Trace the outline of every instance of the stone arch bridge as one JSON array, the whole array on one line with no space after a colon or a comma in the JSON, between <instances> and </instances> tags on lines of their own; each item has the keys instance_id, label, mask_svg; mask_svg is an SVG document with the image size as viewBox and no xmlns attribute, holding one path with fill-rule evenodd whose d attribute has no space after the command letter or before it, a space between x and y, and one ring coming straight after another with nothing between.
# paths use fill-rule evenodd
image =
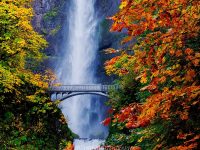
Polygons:
<instances>
[{"instance_id":1,"label":"stone arch bridge","mask_svg":"<svg viewBox=\"0 0 200 150\"><path fill-rule=\"evenodd\" d=\"M67 85L57 86L53 86L49 88L49 92L52 100L58 100L62 101L71 97L78 95L83 95L87 94L100 95L105 97L109 97L108 95L108 91L112 90L116 90L120 88L119 87L118 85L107 85L95 84L91 84L89 85Z\"/></svg>"}]
</instances>

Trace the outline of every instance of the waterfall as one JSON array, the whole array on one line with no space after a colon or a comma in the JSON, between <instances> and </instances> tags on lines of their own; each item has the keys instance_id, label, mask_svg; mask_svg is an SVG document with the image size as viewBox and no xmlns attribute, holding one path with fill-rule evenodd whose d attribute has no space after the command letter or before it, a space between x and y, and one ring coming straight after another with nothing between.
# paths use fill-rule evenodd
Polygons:
<instances>
[{"instance_id":1,"label":"waterfall","mask_svg":"<svg viewBox=\"0 0 200 150\"><path fill-rule=\"evenodd\" d=\"M94 6L96 0L71 0L70 4L66 12L68 17L67 19L66 28L62 34L64 38L61 48L62 55L60 63L58 65L57 74L58 78L63 85L68 84L93 84L97 82L95 78L96 68L96 58L98 47L98 34L97 28L98 24L98 20L96 16ZM107 128L100 124L103 119L103 111L105 111L105 107L102 107L102 102L98 96L89 96L83 95L81 96L76 96L68 99L62 102L60 106L63 112L67 119L69 126L73 132L77 134L81 138L105 138L107 135Z\"/></svg>"}]
</instances>

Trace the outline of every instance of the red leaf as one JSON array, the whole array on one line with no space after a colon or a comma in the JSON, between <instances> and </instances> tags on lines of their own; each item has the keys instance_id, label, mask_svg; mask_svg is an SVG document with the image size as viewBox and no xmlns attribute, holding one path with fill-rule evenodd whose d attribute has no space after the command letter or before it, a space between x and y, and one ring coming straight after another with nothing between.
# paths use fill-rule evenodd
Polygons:
<instances>
[{"instance_id":1,"label":"red leaf","mask_svg":"<svg viewBox=\"0 0 200 150\"><path fill-rule=\"evenodd\" d=\"M108 113L111 114L115 111L111 108L111 109L108 110Z\"/></svg>"},{"instance_id":2,"label":"red leaf","mask_svg":"<svg viewBox=\"0 0 200 150\"><path fill-rule=\"evenodd\" d=\"M110 123L111 122L111 118L109 117L107 118L103 121L101 123L106 126L108 126Z\"/></svg>"}]
</instances>

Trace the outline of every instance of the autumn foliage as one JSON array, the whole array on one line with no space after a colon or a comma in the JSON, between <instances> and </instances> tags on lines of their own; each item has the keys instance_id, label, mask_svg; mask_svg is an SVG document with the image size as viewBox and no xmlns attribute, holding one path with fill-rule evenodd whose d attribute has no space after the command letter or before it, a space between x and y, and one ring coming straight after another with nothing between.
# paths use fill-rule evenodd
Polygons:
<instances>
[{"instance_id":1,"label":"autumn foliage","mask_svg":"<svg viewBox=\"0 0 200 150\"><path fill-rule=\"evenodd\" d=\"M47 46L47 43L43 36L37 33L32 26L31 22L34 14L31 4L33 0L0 0L0 150L11 149L57 149L65 146L65 140L72 140L73 136L67 125L63 115L55 103L51 101L47 93L48 85L54 75L48 70L39 71L39 65L42 60L44 55L41 51L43 49Z\"/></svg>"},{"instance_id":2,"label":"autumn foliage","mask_svg":"<svg viewBox=\"0 0 200 150\"><path fill-rule=\"evenodd\" d=\"M110 18L113 22L111 31L126 32L127 36L122 40L122 44L126 45L127 49L121 49L119 54L115 50L111 50L118 55L105 63L105 67L107 74L115 74L119 76L122 81L127 77L133 78L134 82L138 82L137 92L135 94L138 100L134 100L127 106L122 107L120 111L115 111L112 122L124 123L125 127L131 130L144 128L149 129L157 123L163 124L171 122L170 128L166 135L160 135L156 142L149 140L153 143L156 143L152 149L159 149L164 148L173 149L194 149L198 147L198 142L200 137L198 120L200 87L199 82L199 63L200 59L199 44L199 32L200 2L197 0L121 0L120 9L118 13ZM151 137L145 136L141 137L136 143L141 146L143 140L156 138L156 134L151 133ZM148 93L142 101L138 95L144 95ZM171 136L174 141L170 141L167 136ZM126 52L132 50L132 54ZM148 133L153 131L148 130Z\"/></svg>"}]
</instances>

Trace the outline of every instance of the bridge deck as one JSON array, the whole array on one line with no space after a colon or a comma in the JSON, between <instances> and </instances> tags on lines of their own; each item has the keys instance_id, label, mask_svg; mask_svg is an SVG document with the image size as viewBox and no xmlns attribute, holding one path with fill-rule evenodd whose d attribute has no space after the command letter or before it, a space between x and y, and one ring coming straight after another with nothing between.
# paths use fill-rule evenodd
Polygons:
<instances>
[{"instance_id":1,"label":"bridge deck","mask_svg":"<svg viewBox=\"0 0 200 150\"><path fill-rule=\"evenodd\" d=\"M98 84L95 84L91 85L68 85L56 86L50 87L49 91L52 92L108 92L110 90L114 90L119 89L119 86L117 85L104 85Z\"/></svg>"}]
</instances>

